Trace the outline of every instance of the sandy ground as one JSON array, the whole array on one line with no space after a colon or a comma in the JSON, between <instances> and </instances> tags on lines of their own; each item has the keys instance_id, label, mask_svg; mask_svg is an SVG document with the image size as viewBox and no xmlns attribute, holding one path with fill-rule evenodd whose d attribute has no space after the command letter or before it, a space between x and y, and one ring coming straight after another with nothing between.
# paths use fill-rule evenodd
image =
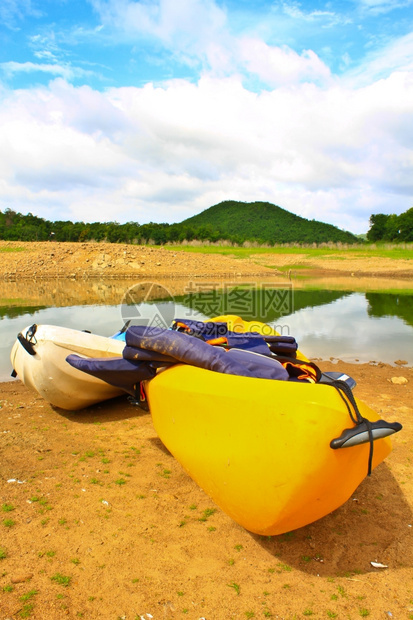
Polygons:
<instances>
[{"instance_id":1,"label":"sandy ground","mask_svg":"<svg viewBox=\"0 0 413 620\"><path fill-rule=\"evenodd\" d=\"M353 253L344 251L339 255L318 257L307 254L258 254L253 257L257 265L263 265L275 268L289 269L291 274L299 274L306 275L310 272L314 274L335 276L346 275L358 278L366 276L373 277L396 277L413 278L413 257L409 259L396 259L384 257L372 257L368 255L355 257Z\"/></svg>"},{"instance_id":2,"label":"sandy ground","mask_svg":"<svg viewBox=\"0 0 413 620\"><path fill-rule=\"evenodd\" d=\"M393 440L394 450L340 509L311 525L282 536L266 537L255 536L234 523L187 475L158 439L149 414L143 413L122 397L74 414L58 411L17 381L0 385L0 620L80 618L91 619L220 620L257 618L331 618L356 619L360 617L406 619L413 618L413 499L412 458L413 370L404 365L319 363L324 370L342 370L357 379L356 395L378 411L387 421L400 421L405 427ZM34 286L37 298L49 305L52 287L45 279L44 288L39 290L40 277L83 279L86 264L96 282L86 284L98 296L105 285L110 295L118 295L117 283L103 284L103 274L113 269L113 278L137 274L132 265L126 274L122 252L134 252L132 263L145 261L146 276L163 275L168 278L177 269L188 276L210 277L267 274L265 264L218 257L177 254L174 264L167 250L98 245L101 266L91 248L78 244L28 244L23 252L0 252L0 271L6 279L18 281L36 279ZM404 273L407 266L392 262L391 273ZM408 381L402 384L392 383L393 377L403 377ZM375 568L370 562L378 562L386 568Z\"/></svg>"},{"instance_id":3,"label":"sandy ground","mask_svg":"<svg viewBox=\"0 0 413 620\"><path fill-rule=\"evenodd\" d=\"M19 382L2 384L0 429L1 453L0 619L27 617L45 620L67 618L140 619L169 619L180 618L216 620L255 618L391 618L413 618L413 547L412 418L413 376L412 369L382 365L339 365L358 380L357 394L389 420L404 423L404 430L393 438L394 452L360 486L344 506L316 523L282 536L262 537L249 533L228 518L186 474L157 438L149 414L144 414L122 397L74 414L56 410ZM409 381L403 385L392 384L389 380L402 375ZM323 369L337 369L337 365L321 363ZM371 561L381 563L387 568L373 568Z\"/></svg>"},{"instance_id":4,"label":"sandy ground","mask_svg":"<svg viewBox=\"0 0 413 620\"><path fill-rule=\"evenodd\" d=\"M252 276L274 273L272 269L263 265L258 265L251 259L241 260L224 256L182 252L176 252L163 248L153 248L149 246L138 246L122 244L96 243L69 243L47 242L29 243L0 241L0 274L5 280L40 279L44 278L99 279L122 278L126 277L138 279L153 277L159 279L168 278L209 277L235 277L243 275Z\"/></svg>"},{"instance_id":5,"label":"sandy ground","mask_svg":"<svg viewBox=\"0 0 413 620\"><path fill-rule=\"evenodd\" d=\"M6 280L70 278L74 280L112 278L183 278L194 277L199 278L273 276L281 269L283 275L305 273L338 275L413 278L413 259L396 259L365 256L357 258L343 251L340 256L318 257L301 254L251 254L250 259L238 259L228 256L173 251L165 248L153 248L149 246L141 246L101 243L12 242L0 241L0 276Z\"/></svg>"}]
</instances>

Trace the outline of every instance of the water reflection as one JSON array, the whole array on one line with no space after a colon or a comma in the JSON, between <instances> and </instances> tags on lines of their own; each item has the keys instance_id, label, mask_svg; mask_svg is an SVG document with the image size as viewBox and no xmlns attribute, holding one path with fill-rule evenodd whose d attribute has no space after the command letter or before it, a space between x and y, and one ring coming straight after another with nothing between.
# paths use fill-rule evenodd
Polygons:
<instances>
[{"instance_id":1,"label":"water reflection","mask_svg":"<svg viewBox=\"0 0 413 620\"><path fill-rule=\"evenodd\" d=\"M171 317L177 316L203 319L216 314L238 314L247 319L256 318L271 324L284 334L290 334L296 337L303 352L312 357L326 359L331 357L351 361L380 361L391 363L402 358L413 366L413 291L381 292L355 292L348 288L337 289L317 288L314 281L309 289L299 288L304 283L276 282L257 283L253 281L236 282L168 281L135 284L130 280L114 281L105 282L70 282L66 281L48 282L0 283L0 380L9 380L10 373L9 353L18 332L31 323L55 324L76 329L86 329L99 334L109 336L120 328L126 318L151 317L155 311L168 322ZM350 277L344 284L350 285Z\"/></svg>"},{"instance_id":2,"label":"water reflection","mask_svg":"<svg viewBox=\"0 0 413 620\"><path fill-rule=\"evenodd\" d=\"M231 314L239 315L248 320L256 319L268 323L277 321L282 317L288 316L303 309L330 304L349 295L349 291L309 290L296 289L292 284L277 288L273 288L271 284L264 283L254 288L243 286L226 285L221 289L209 289L203 290L201 286L191 294L177 298L182 304L208 316Z\"/></svg>"},{"instance_id":3,"label":"water reflection","mask_svg":"<svg viewBox=\"0 0 413 620\"><path fill-rule=\"evenodd\" d=\"M26 280L19 282L0 281L0 307L6 308L17 307L56 307L101 304L120 304L127 291L139 282L130 279L91 280L57 279L55 280ZM232 285L239 287L247 285L253 288L264 284L269 288L280 288L293 286L294 290L315 290L321 295L324 290L329 296L335 292L356 292L404 294L413 294L413 282L407 279L399 280L391 279L347 277L326 277L314 279L307 278L290 281L277 275L260 280L256 278L244 278L235 281L216 279L204 280L196 277L191 283L186 278L158 280L155 283L168 290L172 296L184 296L194 289L207 286L217 289ZM140 285L152 284L152 282L139 281Z\"/></svg>"},{"instance_id":4,"label":"water reflection","mask_svg":"<svg viewBox=\"0 0 413 620\"><path fill-rule=\"evenodd\" d=\"M310 356L325 359L334 358L352 362L357 361L363 362L378 361L393 364L396 360L403 359L413 366L413 345L412 314L407 322L404 316L383 314L372 315L367 295L360 293L352 293L326 305L310 307L299 311L283 319L283 323L297 339L302 350ZM377 294L381 297L388 298L389 294ZM386 306L385 298L381 305Z\"/></svg>"},{"instance_id":5,"label":"water reflection","mask_svg":"<svg viewBox=\"0 0 413 620\"><path fill-rule=\"evenodd\" d=\"M22 315L28 313L33 314L38 311L45 308L47 306L22 306L24 307L18 306L0 306L0 319L8 319L15 318Z\"/></svg>"},{"instance_id":6,"label":"water reflection","mask_svg":"<svg viewBox=\"0 0 413 620\"><path fill-rule=\"evenodd\" d=\"M5 305L19 307L31 306L56 307L101 304L119 305L126 293L135 283L129 279L123 280L109 280L105 281L85 280L26 281L16 282L0 282L0 306ZM166 284L166 288L170 289L173 295L182 293L185 281L173 282L169 280Z\"/></svg>"},{"instance_id":7,"label":"water reflection","mask_svg":"<svg viewBox=\"0 0 413 620\"><path fill-rule=\"evenodd\" d=\"M19 312L23 314L27 312L28 308L38 308L89 305L116 305L122 303L130 290L139 288L142 292L142 298L148 300L171 296L176 297L185 297L195 290L208 289L221 289L230 285L236 286L245 285L254 287L258 284L256 278L245 279L234 281L217 279L205 281L197 277L193 282L185 279L172 279L144 281L137 282L131 279L113 280L49 280L12 282L0 281L0 308L5 309L3 314L10 313L12 308L16 308L15 315ZM268 283L274 288L285 285L279 278L269 278Z\"/></svg>"},{"instance_id":8,"label":"water reflection","mask_svg":"<svg viewBox=\"0 0 413 620\"><path fill-rule=\"evenodd\" d=\"M372 317L398 317L404 321L408 325L413 326L413 295L404 295L400 294L386 295L379 293L366 293L366 298L368 302L368 314Z\"/></svg>"}]
</instances>

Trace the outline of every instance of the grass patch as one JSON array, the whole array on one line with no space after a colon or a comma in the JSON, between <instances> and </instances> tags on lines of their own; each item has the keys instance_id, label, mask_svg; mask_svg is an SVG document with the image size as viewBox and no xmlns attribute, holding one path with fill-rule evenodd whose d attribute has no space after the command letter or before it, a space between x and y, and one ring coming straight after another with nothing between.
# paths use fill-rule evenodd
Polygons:
<instances>
[{"instance_id":1,"label":"grass patch","mask_svg":"<svg viewBox=\"0 0 413 620\"><path fill-rule=\"evenodd\" d=\"M38 592L37 590L32 590L25 594L24 594L20 597L20 601L25 602L29 600L39 593Z\"/></svg>"},{"instance_id":2,"label":"grass patch","mask_svg":"<svg viewBox=\"0 0 413 620\"><path fill-rule=\"evenodd\" d=\"M11 504L4 503L3 505L2 503L2 511L5 512L9 512L15 510L15 507Z\"/></svg>"},{"instance_id":3,"label":"grass patch","mask_svg":"<svg viewBox=\"0 0 413 620\"><path fill-rule=\"evenodd\" d=\"M187 252L205 254L217 254L239 258L252 258L256 255L268 254L275 255L279 254L290 255L304 254L307 258L316 257L339 257L344 256L347 258L373 258L408 259L412 260L412 244L378 243L371 244L349 245L328 243L330 244L321 244L317 247L296 244L275 246L243 247L228 245L201 245L193 246L169 245L163 246L166 250Z\"/></svg>"},{"instance_id":4,"label":"grass patch","mask_svg":"<svg viewBox=\"0 0 413 620\"><path fill-rule=\"evenodd\" d=\"M238 596L240 593L240 585L234 582L227 584L227 586L233 588Z\"/></svg>"},{"instance_id":5,"label":"grass patch","mask_svg":"<svg viewBox=\"0 0 413 620\"><path fill-rule=\"evenodd\" d=\"M66 576L60 573L56 573L55 575L51 577L51 581L55 582L56 583L65 587L69 587L72 578L70 576Z\"/></svg>"},{"instance_id":6,"label":"grass patch","mask_svg":"<svg viewBox=\"0 0 413 620\"><path fill-rule=\"evenodd\" d=\"M29 604L25 604L22 609L18 612L19 617L22 618L28 618L32 613L34 607L33 603L27 603Z\"/></svg>"},{"instance_id":7,"label":"grass patch","mask_svg":"<svg viewBox=\"0 0 413 620\"><path fill-rule=\"evenodd\" d=\"M52 550L48 550L50 551L40 552L38 554L39 559L45 555L50 558L54 557L56 555L56 551Z\"/></svg>"},{"instance_id":8,"label":"grass patch","mask_svg":"<svg viewBox=\"0 0 413 620\"><path fill-rule=\"evenodd\" d=\"M345 590L341 585L337 586L338 593L339 593L341 597L346 598L347 598L347 594Z\"/></svg>"},{"instance_id":9,"label":"grass patch","mask_svg":"<svg viewBox=\"0 0 413 620\"><path fill-rule=\"evenodd\" d=\"M172 471L168 469L164 469L160 472L157 473L162 477L169 479L172 473Z\"/></svg>"},{"instance_id":10,"label":"grass patch","mask_svg":"<svg viewBox=\"0 0 413 620\"><path fill-rule=\"evenodd\" d=\"M289 271L296 270L313 269L313 266L305 264L290 264L288 265L280 266L276 266L275 268L279 271L288 273ZM267 265L267 267L271 267L273 268L275 267L273 266Z\"/></svg>"},{"instance_id":11,"label":"grass patch","mask_svg":"<svg viewBox=\"0 0 413 620\"><path fill-rule=\"evenodd\" d=\"M26 248L20 247L21 246L18 246L14 247L0 247L0 252L5 253L11 253L18 252L27 251Z\"/></svg>"},{"instance_id":12,"label":"grass patch","mask_svg":"<svg viewBox=\"0 0 413 620\"><path fill-rule=\"evenodd\" d=\"M204 510L201 517L199 517L198 521L204 522L208 520L208 518L214 514L215 514L216 510L217 509L210 508L208 508Z\"/></svg>"},{"instance_id":13,"label":"grass patch","mask_svg":"<svg viewBox=\"0 0 413 620\"><path fill-rule=\"evenodd\" d=\"M276 572L290 572L293 570L292 567L287 564L279 562L277 565L279 571Z\"/></svg>"}]
</instances>

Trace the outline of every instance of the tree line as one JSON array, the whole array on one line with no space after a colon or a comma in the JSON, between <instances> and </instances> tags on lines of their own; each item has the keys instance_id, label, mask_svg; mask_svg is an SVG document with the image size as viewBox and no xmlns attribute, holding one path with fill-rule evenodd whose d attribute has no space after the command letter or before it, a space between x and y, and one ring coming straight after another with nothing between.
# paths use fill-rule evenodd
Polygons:
<instances>
[{"instance_id":1,"label":"tree line","mask_svg":"<svg viewBox=\"0 0 413 620\"><path fill-rule=\"evenodd\" d=\"M231 201L217 205L181 223L150 223L141 225L136 222L119 223L115 221L89 223L65 221L50 221L31 214L24 215L8 208L0 212L0 239L20 241L42 241L53 240L65 242L105 241L113 243L131 243L160 245L196 241L216 243L224 240L239 246L248 241L271 245L294 242L303 243L347 242L352 243L359 241L354 235L330 225L312 220L305 220L278 207L264 203L236 203ZM373 214L370 218L370 228L367 234L367 241L413 242L413 207L400 215Z\"/></svg>"},{"instance_id":2,"label":"tree line","mask_svg":"<svg viewBox=\"0 0 413 620\"><path fill-rule=\"evenodd\" d=\"M409 242L413 241L413 207L399 215L393 214L388 215L384 214L373 214L370 218L370 228L367 234L367 239L372 242L381 241L404 242Z\"/></svg>"},{"instance_id":3,"label":"tree line","mask_svg":"<svg viewBox=\"0 0 413 620\"><path fill-rule=\"evenodd\" d=\"M91 241L105 241L113 243L136 243L143 244L152 243L158 245L169 243L179 243L196 239L203 241L218 242L222 237L219 231L210 225L193 226L181 224L151 223L141 225L135 222L130 222L123 224L116 222L99 222L89 223L65 221L49 221L31 214L23 215L10 209L0 212L0 239L5 240L30 241L47 241L47 240L80 242ZM245 240L235 235L228 239L227 235L225 238L234 243L241 243Z\"/></svg>"}]
</instances>

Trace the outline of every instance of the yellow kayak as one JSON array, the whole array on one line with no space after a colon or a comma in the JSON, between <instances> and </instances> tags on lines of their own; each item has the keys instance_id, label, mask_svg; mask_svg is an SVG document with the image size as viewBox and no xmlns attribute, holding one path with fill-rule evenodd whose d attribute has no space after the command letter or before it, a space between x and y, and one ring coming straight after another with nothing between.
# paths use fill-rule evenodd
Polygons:
<instances>
[{"instance_id":1,"label":"yellow kayak","mask_svg":"<svg viewBox=\"0 0 413 620\"><path fill-rule=\"evenodd\" d=\"M188 365L178 364L160 373L146 385L147 399L155 428L161 440L197 484L233 519L248 530L263 535L276 535L299 528L328 514L346 502L367 474L371 446L369 442L337 449L330 446L332 440L341 436L344 429L355 427L349 415L348 404L338 390L330 385L271 380L223 374ZM229 329L240 332L254 330L268 335L269 326L256 322L244 322L239 317L225 316L213 320L228 322ZM391 451L390 439L379 435L374 444L371 469L382 462ZM361 416L374 423L380 419L374 411L362 402L356 400Z\"/></svg>"}]
</instances>

